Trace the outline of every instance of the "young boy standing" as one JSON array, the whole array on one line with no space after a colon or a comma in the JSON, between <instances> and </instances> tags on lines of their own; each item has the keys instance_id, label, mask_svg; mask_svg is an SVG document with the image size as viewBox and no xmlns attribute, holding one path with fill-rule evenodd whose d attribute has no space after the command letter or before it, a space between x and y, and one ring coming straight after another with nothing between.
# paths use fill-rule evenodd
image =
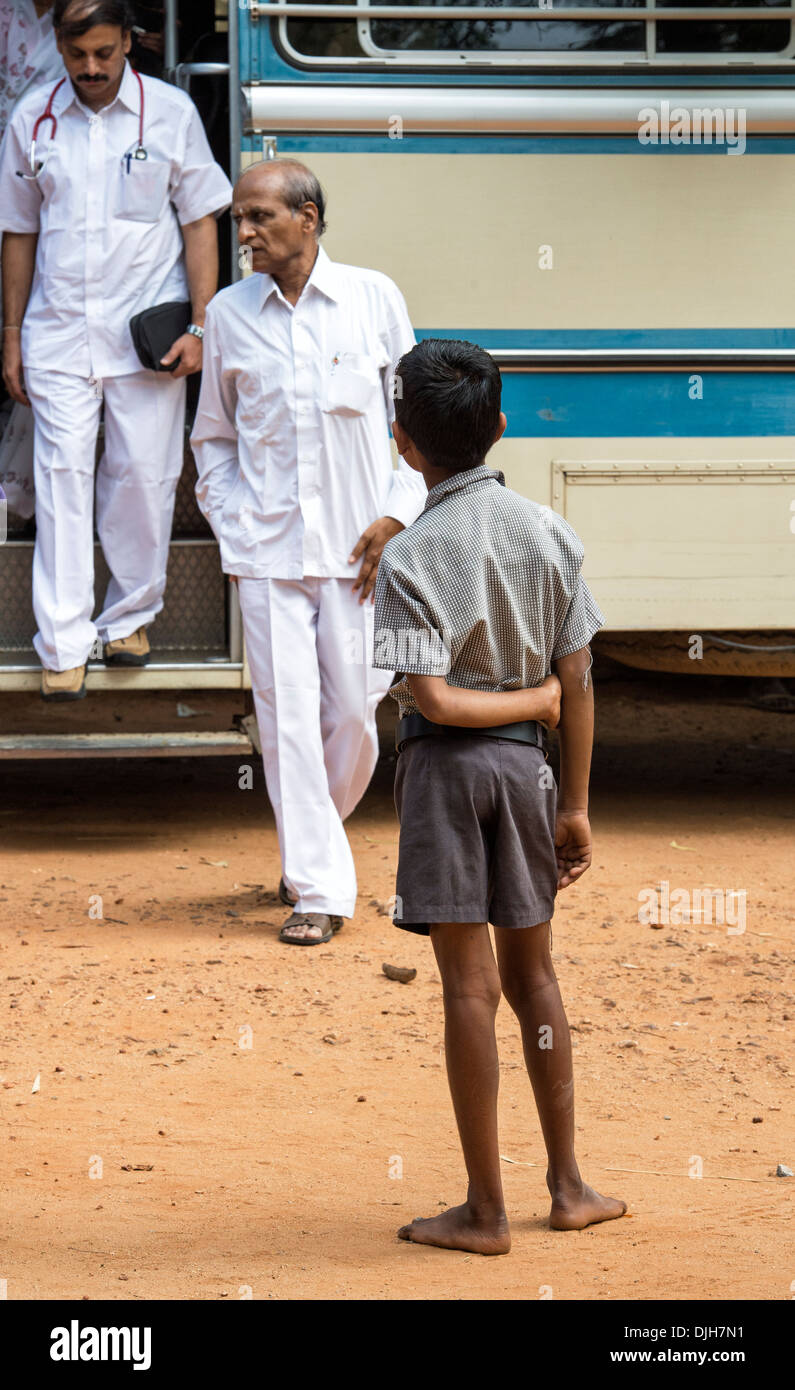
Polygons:
<instances>
[{"instance_id":1,"label":"young boy standing","mask_svg":"<svg viewBox=\"0 0 795 1390\"><path fill-rule=\"evenodd\" d=\"M404 460L423 475L428 491L424 512L383 551L376 587L376 665L401 671L392 692L400 707L395 798L401 824L395 926L430 936L443 986L448 1077L469 1180L466 1202L429 1219L413 1221L398 1232L404 1240L488 1254L508 1253L511 1238L503 1201L497 1129L498 1060L494 1017L502 994L516 1013L547 1152L552 1229L576 1229L624 1215L626 1203L597 1193L582 1181L574 1154L573 1081L569 1031L549 950L555 893L580 877L591 863L588 789L593 732L593 700L588 643L601 625L601 615L580 574L583 546L563 518L505 488L503 474L485 467L484 456L505 430L499 369L487 352L465 341L425 340L402 358L397 370L395 441ZM561 687L559 796L546 763L540 722L556 725ZM487 928L494 924L496 962ZM547 675L553 664L561 685Z\"/></svg>"}]
</instances>

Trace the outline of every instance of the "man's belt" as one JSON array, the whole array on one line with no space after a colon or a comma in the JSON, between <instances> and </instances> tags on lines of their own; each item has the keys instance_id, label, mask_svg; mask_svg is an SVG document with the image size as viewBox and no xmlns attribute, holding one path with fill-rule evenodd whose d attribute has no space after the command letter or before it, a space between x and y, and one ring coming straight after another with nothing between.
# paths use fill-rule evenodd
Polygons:
<instances>
[{"instance_id":1,"label":"man's belt","mask_svg":"<svg viewBox=\"0 0 795 1390\"><path fill-rule=\"evenodd\" d=\"M443 725L432 722L420 713L412 713L401 718L398 722L396 732L396 746L398 753L409 740L430 736L454 736L471 735L511 740L544 748L543 726L536 721L531 720L497 726L483 727L470 727Z\"/></svg>"}]
</instances>

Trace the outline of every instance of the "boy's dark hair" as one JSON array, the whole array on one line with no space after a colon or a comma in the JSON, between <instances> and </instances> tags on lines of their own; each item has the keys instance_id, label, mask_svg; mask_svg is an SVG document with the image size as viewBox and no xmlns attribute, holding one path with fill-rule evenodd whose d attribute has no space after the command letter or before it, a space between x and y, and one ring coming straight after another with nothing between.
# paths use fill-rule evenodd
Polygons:
<instances>
[{"instance_id":1,"label":"boy's dark hair","mask_svg":"<svg viewBox=\"0 0 795 1390\"><path fill-rule=\"evenodd\" d=\"M55 0L53 8L53 25L58 39L71 39L81 37L92 28L101 25L118 26L128 32L136 22L135 12L128 0L97 0L97 4L79 5L78 10L79 17L66 22L64 17L74 4L74 0Z\"/></svg>"},{"instance_id":2,"label":"boy's dark hair","mask_svg":"<svg viewBox=\"0 0 795 1390\"><path fill-rule=\"evenodd\" d=\"M501 405L501 377L496 363L488 353L477 345L461 340L425 339L402 357L396 370L395 408L397 421L430 465L455 472L464 471L482 463L497 434Z\"/></svg>"}]
</instances>

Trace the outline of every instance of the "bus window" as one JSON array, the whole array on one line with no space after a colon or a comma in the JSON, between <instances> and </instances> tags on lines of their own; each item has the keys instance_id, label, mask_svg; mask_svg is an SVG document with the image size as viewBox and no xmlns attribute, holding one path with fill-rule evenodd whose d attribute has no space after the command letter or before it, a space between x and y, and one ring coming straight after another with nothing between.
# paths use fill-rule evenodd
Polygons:
<instances>
[{"instance_id":1,"label":"bus window","mask_svg":"<svg viewBox=\"0 0 795 1390\"><path fill-rule=\"evenodd\" d=\"M658 23L656 46L659 55L711 54L744 54L793 59L795 46L793 28L789 22L760 19L760 21L734 22L729 21L713 22L702 21ZM675 0L659 0L662 6L670 8ZM696 0L685 0L684 8L693 8ZM729 7L734 8L740 0L732 0ZM717 0L709 0L707 8L713 6Z\"/></svg>"},{"instance_id":2,"label":"bus window","mask_svg":"<svg viewBox=\"0 0 795 1390\"><path fill-rule=\"evenodd\" d=\"M370 20L370 30L373 43L382 53L425 51L434 53L457 52L498 52L506 55L551 52L571 53L587 50L627 51L644 49L644 24L628 22L598 22L592 23L537 20L500 20L495 12L509 4L511 0L497 0L497 5L488 5L493 17L482 20L419 21ZM568 9L575 0L565 1L555 9ZM619 0L618 8L624 7L626 0ZM461 5L465 0L453 0L454 5Z\"/></svg>"},{"instance_id":3,"label":"bus window","mask_svg":"<svg viewBox=\"0 0 795 1390\"><path fill-rule=\"evenodd\" d=\"M566 8L584 8L580 0L556 0L545 19L498 19L499 8L516 9L515 0L490 0L482 19L377 18L374 12L389 0L362 0L363 17L355 21L280 18L278 26L279 40L286 55L306 66L375 65L424 67L495 65L526 69L543 66L561 68L640 66L691 67L720 66L735 55L746 55L748 64L782 64L795 57L795 34L791 21L765 19L766 4L752 0L650 0L655 8L716 9L721 18L649 22L644 7L626 0L589 0L594 19L570 21L564 18ZM599 9L632 9L644 19L598 20ZM759 8L760 20L732 20L727 13L740 6L744 9ZM423 0L423 4L471 7L471 0Z\"/></svg>"}]
</instances>

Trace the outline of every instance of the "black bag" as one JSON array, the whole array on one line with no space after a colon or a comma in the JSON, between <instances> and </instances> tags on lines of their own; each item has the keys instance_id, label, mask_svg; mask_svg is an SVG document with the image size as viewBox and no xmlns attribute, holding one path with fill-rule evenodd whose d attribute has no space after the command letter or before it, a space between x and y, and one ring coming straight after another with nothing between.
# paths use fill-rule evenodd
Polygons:
<instances>
[{"instance_id":1,"label":"black bag","mask_svg":"<svg viewBox=\"0 0 795 1390\"><path fill-rule=\"evenodd\" d=\"M161 372L174 371L179 364L180 358L169 367L161 366L161 360L168 352L176 340L186 332L192 318L192 307L191 302L166 302L135 315L130 322L131 335L138 357L145 368Z\"/></svg>"}]
</instances>

